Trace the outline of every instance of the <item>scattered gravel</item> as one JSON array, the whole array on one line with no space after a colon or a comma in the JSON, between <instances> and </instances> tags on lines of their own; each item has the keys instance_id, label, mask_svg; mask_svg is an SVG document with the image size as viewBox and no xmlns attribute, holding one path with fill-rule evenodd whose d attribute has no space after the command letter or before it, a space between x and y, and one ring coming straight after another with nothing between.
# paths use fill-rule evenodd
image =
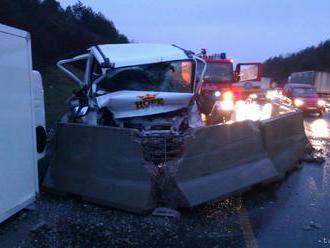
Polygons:
<instances>
[{"instance_id":1,"label":"scattered gravel","mask_svg":"<svg viewBox=\"0 0 330 248\"><path fill-rule=\"evenodd\" d=\"M217 246L244 247L244 242L235 205L235 200L231 198L189 210L180 209L181 217L179 218L154 216L150 215L146 216L137 215L88 203L76 198L60 197L42 193L34 206L21 212L2 225L0 231L0 247L127 247L184 247L192 245L196 247L212 247Z\"/></svg>"}]
</instances>

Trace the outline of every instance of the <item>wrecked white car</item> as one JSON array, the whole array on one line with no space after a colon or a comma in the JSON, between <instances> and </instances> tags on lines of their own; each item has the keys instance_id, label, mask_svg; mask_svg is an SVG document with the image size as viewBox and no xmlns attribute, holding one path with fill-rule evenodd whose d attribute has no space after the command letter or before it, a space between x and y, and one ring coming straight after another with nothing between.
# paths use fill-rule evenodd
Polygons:
<instances>
[{"instance_id":1,"label":"wrecked white car","mask_svg":"<svg viewBox=\"0 0 330 248\"><path fill-rule=\"evenodd\" d=\"M195 75L198 65L201 73L205 66L204 61L192 53L171 45L129 44L121 45L100 45L91 48L88 54L83 55L67 60L60 61L57 65L81 86L81 90L69 101L72 111L66 117L68 121L79 122L91 125L101 125L137 129L147 135L163 133L179 134L188 128L202 125L195 98L195 93L199 88L198 79L202 75ZM73 70L69 71L68 66L74 66L77 62L85 64L84 75L82 79Z\"/></svg>"}]
</instances>

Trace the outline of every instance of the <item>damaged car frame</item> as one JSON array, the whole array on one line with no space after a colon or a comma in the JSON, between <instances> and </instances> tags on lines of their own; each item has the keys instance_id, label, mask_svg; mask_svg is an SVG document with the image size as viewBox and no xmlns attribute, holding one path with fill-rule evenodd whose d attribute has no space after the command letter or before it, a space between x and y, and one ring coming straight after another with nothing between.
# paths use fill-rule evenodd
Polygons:
<instances>
[{"instance_id":1,"label":"damaged car frame","mask_svg":"<svg viewBox=\"0 0 330 248\"><path fill-rule=\"evenodd\" d=\"M143 44L124 44L122 45L101 45L92 47L88 53L71 59L59 61L58 66L69 76L78 83L81 88L69 101L71 112L64 117L67 121L78 122L93 125L113 126L123 128L135 128L147 135L165 133L176 135L183 132L186 128L201 126L200 114L197 107L196 94L200 88L202 75L196 75L197 66L201 66L200 72L205 73L205 62L191 52L182 49L175 46ZM76 74L75 69L69 70L70 63L74 69L74 63L83 65L84 69L80 76Z\"/></svg>"}]
</instances>

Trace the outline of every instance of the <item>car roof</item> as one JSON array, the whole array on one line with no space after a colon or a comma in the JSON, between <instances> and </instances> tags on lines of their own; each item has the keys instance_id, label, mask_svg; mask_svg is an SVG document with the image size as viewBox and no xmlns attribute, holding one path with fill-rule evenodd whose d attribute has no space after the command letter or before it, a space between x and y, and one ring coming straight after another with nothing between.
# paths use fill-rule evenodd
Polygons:
<instances>
[{"instance_id":1,"label":"car roof","mask_svg":"<svg viewBox=\"0 0 330 248\"><path fill-rule=\"evenodd\" d=\"M316 88L312 85L306 84L289 84L287 85L291 88Z\"/></svg>"},{"instance_id":2,"label":"car roof","mask_svg":"<svg viewBox=\"0 0 330 248\"><path fill-rule=\"evenodd\" d=\"M173 45L161 44L150 44L140 43L138 44L105 44L92 47L90 50L97 59L99 63L104 63L105 59L109 59L109 61L114 68L129 66L148 64L179 60L183 60L191 58L188 53L184 50Z\"/></svg>"}]
</instances>

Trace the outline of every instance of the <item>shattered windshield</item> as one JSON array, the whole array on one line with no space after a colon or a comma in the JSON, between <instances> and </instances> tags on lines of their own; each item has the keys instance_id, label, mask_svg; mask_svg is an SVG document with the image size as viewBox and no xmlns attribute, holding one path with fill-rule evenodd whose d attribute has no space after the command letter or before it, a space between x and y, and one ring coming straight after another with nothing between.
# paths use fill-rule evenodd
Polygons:
<instances>
[{"instance_id":1,"label":"shattered windshield","mask_svg":"<svg viewBox=\"0 0 330 248\"><path fill-rule=\"evenodd\" d=\"M186 61L179 61L158 63L156 64L141 65L116 69L108 71L106 78L98 85L102 89L111 92L123 90L146 91L175 92L192 92L193 72L193 62L188 60Z\"/></svg>"},{"instance_id":2,"label":"shattered windshield","mask_svg":"<svg viewBox=\"0 0 330 248\"><path fill-rule=\"evenodd\" d=\"M227 82L232 81L233 77L233 67L231 63L223 63L213 62L209 62L208 64L207 62L207 67L206 72L204 78L207 81L212 81L216 82L223 81Z\"/></svg>"}]
</instances>

